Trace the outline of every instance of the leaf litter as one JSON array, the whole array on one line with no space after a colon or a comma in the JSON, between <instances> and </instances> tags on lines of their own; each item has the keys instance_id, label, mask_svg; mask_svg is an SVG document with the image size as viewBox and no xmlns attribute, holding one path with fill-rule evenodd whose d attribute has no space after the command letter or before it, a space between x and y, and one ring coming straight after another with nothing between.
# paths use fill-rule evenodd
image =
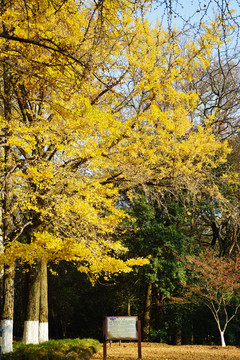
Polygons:
<instances>
[{"instance_id":1,"label":"leaf litter","mask_svg":"<svg viewBox=\"0 0 240 360\"><path fill-rule=\"evenodd\" d=\"M230 346L223 347L219 346L193 345L170 345L159 343L146 343L142 343L142 360L240 360L240 347ZM111 344L107 343L107 360L138 360L138 347L137 343L131 342L132 343L122 342L121 345L117 341ZM103 360L103 348L91 357L92 360Z\"/></svg>"}]
</instances>

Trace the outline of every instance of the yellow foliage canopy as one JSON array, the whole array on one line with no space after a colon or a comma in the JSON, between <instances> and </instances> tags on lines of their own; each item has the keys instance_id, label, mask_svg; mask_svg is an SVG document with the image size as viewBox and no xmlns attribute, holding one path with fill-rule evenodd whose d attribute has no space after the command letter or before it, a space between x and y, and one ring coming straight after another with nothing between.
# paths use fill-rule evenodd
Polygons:
<instances>
[{"instance_id":1,"label":"yellow foliage canopy","mask_svg":"<svg viewBox=\"0 0 240 360\"><path fill-rule=\"evenodd\" d=\"M200 39L186 43L184 50L178 43L177 36L173 39L162 28L150 29L149 23L133 17L128 1L122 1L120 10L118 1L105 1L100 14L95 1L78 2L69 0L56 7L57 2L12 0L3 10L0 36L2 93L2 104L0 116L2 147L1 158L2 188L6 181L10 182L13 196L11 212L15 222L11 236L5 239L3 261L10 262L19 259L30 263L40 256L44 256L50 261L59 261L63 259L76 262L82 271L91 273L129 271L134 264L145 264L147 260L137 259L124 262L117 257L127 249L113 240L113 234L125 215L118 205L120 194L142 185L161 186L163 190L174 182L175 186L182 187L197 178L206 179L208 170L225 161L229 151L227 143L217 141L207 124L203 127L193 123L191 116L199 98L194 91L184 91L184 83L192 81L202 67L208 66L208 57L214 44L219 39L217 27L208 28ZM6 174L6 150L11 155L10 170Z\"/></svg>"}]
</instances>

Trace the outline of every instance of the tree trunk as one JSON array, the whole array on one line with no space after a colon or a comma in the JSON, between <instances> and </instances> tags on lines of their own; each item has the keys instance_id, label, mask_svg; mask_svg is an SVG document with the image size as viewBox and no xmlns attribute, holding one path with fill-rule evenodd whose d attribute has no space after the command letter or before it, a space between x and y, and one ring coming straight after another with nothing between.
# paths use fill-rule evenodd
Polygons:
<instances>
[{"instance_id":1,"label":"tree trunk","mask_svg":"<svg viewBox=\"0 0 240 360\"><path fill-rule=\"evenodd\" d=\"M4 140L5 144L4 149L4 187L2 203L2 234L3 252L12 240L15 226L14 226L12 210L13 200L13 190L12 171L14 164L12 149L8 143L8 139L10 135L9 129L6 127L4 130ZM13 325L14 303L14 280L15 266L12 264L4 267L3 296L3 308L1 325L3 330L2 342L3 344L2 349L2 353L12 352L13 348L12 349L13 334ZM3 64L3 87L4 95L3 99L4 107L4 116L7 124L11 117L11 74L9 68ZM3 6L6 5L4 1Z\"/></svg>"},{"instance_id":2,"label":"tree trunk","mask_svg":"<svg viewBox=\"0 0 240 360\"><path fill-rule=\"evenodd\" d=\"M180 322L178 325L177 323L176 334L176 345L182 345L182 327Z\"/></svg>"},{"instance_id":3,"label":"tree trunk","mask_svg":"<svg viewBox=\"0 0 240 360\"><path fill-rule=\"evenodd\" d=\"M39 318L40 296L40 261L38 260L35 266L30 269L29 276L28 302L27 309L27 317L25 323L24 321L23 343L28 344L32 343L33 344L39 344Z\"/></svg>"},{"instance_id":4,"label":"tree trunk","mask_svg":"<svg viewBox=\"0 0 240 360\"><path fill-rule=\"evenodd\" d=\"M2 208L2 204L1 202L0 209L0 253L3 253L3 247L4 249L3 240L3 225ZM4 272L4 266L2 265L0 265L0 304L3 304L3 296L4 292L3 290Z\"/></svg>"},{"instance_id":5,"label":"tree trunk","mask_svg":"<svg viewBox=\"0 0 240 360\"><path fill-rule=\"evenodd\" d=\"M159 328L161 325L161 317L163 306L163 304L165 297L162 293L161 294L159 290L156 286L154 289L155 296L156 310L156 323Z\"/></svg>"},{"instance_id":6,"label":"tree trunk","mask_svg":"<svg viewBox=\"0 0 240 360\"><path fill-rule=\"evenodd\" d=\"M224 347L226 346L224 335L224 331L220 331L221 341L221 346Z\"/></svg>"},{"instance_id":7,"label":"tree trunk","mask_svg":"<svg viewBox=\"0 0 240 360\"><path fill-rule=\"evenodd\" d=\"M3 306L1 326L3 330L2 339L2 352L3 354L14 351L13 350L12 344L13 340L13 327L14 305L14 287L15 265L13 264L9 266L4 266L3 283ZM12 225L11 220L9 222L10 215L9 204L9 200L5 198L4 214L9 214L5 216L4 223L3 240L3 244L5 250L8 245L9 240L10 242L10 233L12 229ZM5 196L9 199L9 194Z\"/></svg>"},{"instance_id":8,"label":"tree trunk","mask_svg":"<svg viewBox=\"0 0 240 360\"><path fill-rule=\"evenodd\" d=\"M131 303L130 299L128 299L127 308L127 313L129 317L131 314Z\"/></svg>"},{"instance_id":9,"label":"tree trunk","mask_svg":"<svg viewBox=\"0 0 240 360\"><path fill-rule=\"evenodd\" d=\"M150 326L150 314L151 306L152 288L152 284L149 282L147 285L145 301L144 315L143 324L143 339L144 341L148 341L149 340Z\"/></svg>"},{"instance_id":10,"label":"tree trunk","mask_svg":"<svg viewBox=\"0 0 240 360\"><path fill-rule=\"evenodd\" d=\"M3 331L2 336L2 353L4 354L13 351L12 342L13 344L13 324L14 302L14 281L15 269L14 265L9 267L5 267L4 272L4 283L3 287L4 295L4 300L2 317L1 326Z\"/></svg>"},{"instance_id":11,"label":"tree trunk","mask_svg":"<svg viewBox=\"0 0 240 360\"><path fill-rule=\"evenodd\" d=\"M3 208L2 200L0 203L1 204L0 207L0 253L3 253L4 249L3 232L3 211L2 206ZM1 297L3 293L3 284L4 270L4 266L2 265L0 265L0 279L1 287L0 286L1 293Z\"/></svg>"},{"instance_id":12,"label":"tree trunk","mask_svg":"<svg viewBox=\"0 0 240 360\"><path fill-rule=\"evenodd\" d=\"M47 263L45 259L41 259L41 265L40 286L40 306L39 327L39 341L40 343L49 340L48 327L48 288L47 267Z\"/></svg>"}]
</instances>

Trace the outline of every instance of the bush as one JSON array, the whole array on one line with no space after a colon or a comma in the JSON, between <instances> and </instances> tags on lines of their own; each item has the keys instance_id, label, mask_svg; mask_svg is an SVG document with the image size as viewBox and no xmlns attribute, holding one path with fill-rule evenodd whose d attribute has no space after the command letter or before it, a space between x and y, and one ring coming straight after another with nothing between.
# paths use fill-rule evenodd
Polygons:
<instances>
[{"instance_id":1,"label":"bush","mask_svg":"<svg viewBox=\"0 0 240 360\"><path fill-rule=\"evenodd\" d=\"M26 345L22 343L18 342L14 344L14 349L12 353L2 355L2 360L60 360L64 359L69 360L89 360L93 353L97 352L100 348L100 344L97 340L91 339L65 339L63 340L51 340L40 344L34 345L32 344Z\"/></svg>"}]
</instances>

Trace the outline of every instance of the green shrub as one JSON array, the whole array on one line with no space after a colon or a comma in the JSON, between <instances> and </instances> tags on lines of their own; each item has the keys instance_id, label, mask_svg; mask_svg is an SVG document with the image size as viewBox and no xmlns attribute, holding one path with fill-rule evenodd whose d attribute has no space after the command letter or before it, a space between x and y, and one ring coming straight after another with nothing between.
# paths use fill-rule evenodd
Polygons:
<instances>
[{"instance_id":1,"label":"green shrub","mask_svg":"<svg viewBox=\"0 0 240 360\"><path fill-rule=\"evenodd\" d=\"M92 339L65 339L63 340L52 340L39 344L35 345L31 344L26 345L20 342L14 343L14 349L12 353L2 355L2 360L67 360L89 360L93 353L98 351L100 347L99 341Z\"/></svg>"}]
</instances>

